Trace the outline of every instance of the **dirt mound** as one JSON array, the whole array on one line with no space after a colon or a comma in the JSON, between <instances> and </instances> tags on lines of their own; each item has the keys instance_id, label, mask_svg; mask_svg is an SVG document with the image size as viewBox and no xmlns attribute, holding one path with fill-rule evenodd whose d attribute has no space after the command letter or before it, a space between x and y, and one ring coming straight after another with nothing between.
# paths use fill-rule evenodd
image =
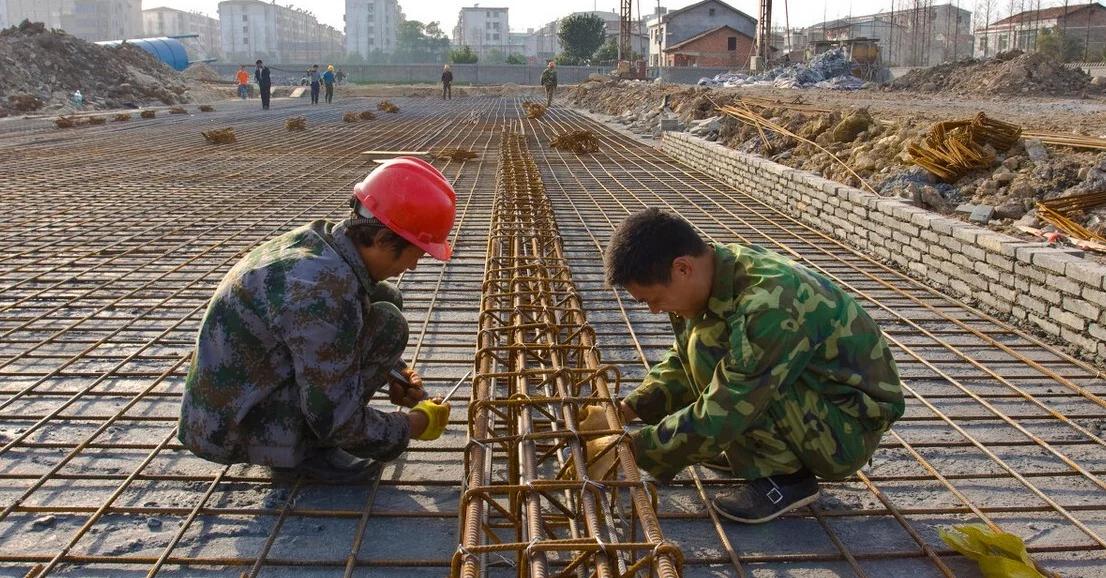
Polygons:
<instances>
[{"instance_id":1,"label":"dirt mound","mask_svg":"<svg viewBox=\"0 0 1106 578\"><path fill-rule=\"evenodd\" d=\"M1091 77L1079 69L1067 68L1060 61L1040 53L1025 54L1020 51L1010 51L985 60L970 59L912 71L892 83L893 88L929 93L939 93L967 95L1073 96L1095 89L1091 83Z\"/></svg>"},{"instance_id":2,"label":"dirt mound","mask_svg":"<svg viewBox=\"0 0 1106 578\"><path fill-rule=\"evenodd\" d=\"M189 65L181 74L187 79L203 82L226 83L234 83L230 78L222 79L216 71L205 63L199 62Z\"/></svg>"},{"instance_id":3,"label":"dirt mound","mask_svg":"<svg viewBox=\"0 0 1106 578\"><path fill-rule=\"evenodd\" d=\"M0 111L27 112L25 104L35 99L43 110L57 110L70 107L70 97L77 89L82 92L85 108L101 109L152 104L173 104L193 102L192 86L177 73L140 48L125 45L115 48L96 45L57 30L47 30L43 24L24 21L21 25L0 31Z\"/></svg>"}]
</instances>

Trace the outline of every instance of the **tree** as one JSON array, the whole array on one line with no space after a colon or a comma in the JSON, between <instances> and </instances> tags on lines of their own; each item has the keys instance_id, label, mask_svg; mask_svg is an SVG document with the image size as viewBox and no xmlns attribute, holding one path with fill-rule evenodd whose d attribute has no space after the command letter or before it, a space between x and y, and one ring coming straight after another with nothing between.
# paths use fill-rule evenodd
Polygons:
<instances>
[{"instance_id":1,"label":"tree","mask_svg":"<svg viewBox=\"0 0 1106 578\"><path fill-rule=\"evenodd\" d=\"M1084 52L1082 41L1051 28L1040 30L1037 40L1036 51L1055 59L1065 62L1078 60Z\"/></svg>"},{"instance_id":2,"label":"tree","mask_svg":"<svg viewBox=\"0 0 1106 578\"><path fill-rule=\"evenodd\" d=\"M617 38L611 37L594 53L593 60L597 63L612 63L616 61L618 57L618 43Z\"/></svg>"},{"instance_id":3,"label":"tree","mask_svg":"<svg viewBox=\"0 0 1106 578\"><path fill-rule=\"evenodd\" d=\"M528 63L526 57L520 54L514 53L507 57L505 62L508 64L513 64L524 65Z\"/></svg>"},{"instance_id":4,"label":"tree","mask_svg":"<svg viewBox=\"0 0 1106 578\"><path fill-rule=\"evenodd\" d=\"M393 61L399 63L435 63L444 61L448 52L449 40L440 29L437 22L432 22L425 24L416 20L407 20L400 24L396 37L396 49L392 57Z\"/></svg>"},{"instance_id":5,"label":"tree","mask_svg":"<svg viewBox=\"0 0 1106 578\"><path fill-rule=\"evenodd\" d=\"M505 56L502 50L495 48L490 48L484 56L484 62L490 64L501 64L505 62Z\"/></svg>"},{"instance_id":6,"label":"tree","mask_svg":"<svg viewBox=\"0 0 1106 578\"><path fill-rule=\"evenodd\" d=\"M449 54L449 58L450 62L458 64L472 64L477 63L478 57L467 44L460 49L452 50Z\"/></svg>"},{"instance_id":7,"label":"tree","mask_svg":"<svg viewBox=\"0 0 1106 578\"><path fill-rule=\"evenodd\" d=\"M577 13L569 16L561 20L558 33L558 37L561 43L566 60L571 60L577 62L590 58L603 43L605 38L605 25L602 19L594 14L581 14Z\"/></svg>"}]
</instances>

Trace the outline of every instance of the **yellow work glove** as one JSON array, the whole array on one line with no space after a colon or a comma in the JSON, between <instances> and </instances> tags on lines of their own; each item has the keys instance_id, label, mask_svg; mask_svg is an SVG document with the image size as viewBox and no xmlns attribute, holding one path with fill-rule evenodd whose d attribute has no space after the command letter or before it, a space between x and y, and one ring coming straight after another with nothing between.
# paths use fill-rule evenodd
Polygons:
<instances>
[{"instance_id":1,"label":"yellow work glove","mask_svg":"<svg viewBox=\"0 0 1106 578\"><path fill-rule=\"evenodd\" d=\"M440 404L430 400L422 400L415 405L411 410L413 412L422 412L427 418L428 422L422 433L415 437L417 439L427 441L439 439L447 425L451 407L447 404Z\"/></svg>"},{"instance_id":2,"label":"yellow work glove","mask_svg":"<svg viewBox=\"0 0 1106 578\"><path fill-rule=\"evenodd\" d=\"M612 447L609 451L596 459L596 457L606 448L617 442L621 436L619 435L609 435L590 440L586 444L586 452L589 463L588 469L588 477L593 480L611 478L612 470L618 458L617 453L617 449Z\"/></svg>"},{"instance_id":3,"label":"yellow work glove","mask_svg":"<svg viewBox=\"0 0 1106 578\"><path fill-rule=\"evenodd\" d=\"M607 421L605 412L603 407L599 405L589 405L583 407L578 416L578 430L582 432L611 429Z\"/></svg>"}]
</instances>

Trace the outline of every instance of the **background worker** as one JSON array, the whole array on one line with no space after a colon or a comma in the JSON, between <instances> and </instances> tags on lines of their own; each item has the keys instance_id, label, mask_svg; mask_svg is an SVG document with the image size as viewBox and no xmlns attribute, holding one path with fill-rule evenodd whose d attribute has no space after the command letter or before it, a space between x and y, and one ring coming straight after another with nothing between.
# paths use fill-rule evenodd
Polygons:
<instances>
[{"instance_id":1,"label":"background worker","mask_svg":"<svg viewBox=\"0 0 1106 578\"><path fill-rule=\"evenodd\" d=\"M453 81L453 74L449 64L444 64L443 71L441 77L441 81L443 88L443 99L451 99L451 85Z\"/></svg>"},{"instance_id":2,"label":"background worker","mask_svg":"<svg viewBox=\"0 0 1106 578\"><path fill-rule=\"evenodd\" d=\"M256 60L256 66L254 76L259 88L263 110L268 110L270 105L271 77L270 69L263 65L263 60Z\"/></svg>"},{"instance_id":3,"label":"background worker","mask_svg":"<svg viewBox=\"0 0 1106 578\"><path fill-rule=\"evenodd\" d=\"M321 80L321 75L319 72L319 67L316 63L309 71L309 79L311 104L318 104L320 92Z\"/></svg>"},{"instance_id":4,"label":"background worker","mask_svg":"<svg viewBox=\"0 0 1106 578\"><path fill-rule=\"evenodd\" d=\"M327 70L322 76L322 79L325 86L325 99L328 104L332 103L334 94L334 88L336 80L334 65L328 65Z\"/></svg>"},{"instance_id":5,"label":"background worker","mask_svg":"<svg viewBox=\"0 0 1106 578\"><path fill-rule=\"evenodd\" d=\"M620 403L625 422L640 418L646 425L631 435L637 464L660 480L670 479L686 466L701 462L730 471L749 482L733 492L715 497L711 505L722 516L742 523L761 523L818 499L817 478L839 480L854 474L870 459L882 436L906 408L896 364L878 326L852 297L825 277L761 247L704 243L687 221L651 208L628 217L613 235L605 257L608 283L625 289L654 313L668 312L676 337L673 347L651 370L641 385Z\"/></svg>"},{"instance_id":6,"label":"background worker","mask_svg":"<svg viewBox=\"0 0 1106 578\"><path fill-rule=\"evenodd\" d=\"M403 296L386 279L414 269L424 253L444 262L452 256L448 238L455 215L455 192L439 171L421 159L403 157L381 164L355 187L351 215L339 223L317 220L261 244L233 267L216 289L201 326L182 401L178 437L184 446L200 457L219 463L249 463L270 466L276 471L336 482L369 480L380 468L373 461L390 461L405 452L411 439L432 440L443 434L450 407L427 399L420 377L400 361L408 338L408 325L401 311ZM387 384L391 403L412 411L384 412L367 404ZM388 377L400 365L403 380Z\"/></svg>"},{"instance_id":7,"label":"background worker","mask_svg":"<svg viewBox=\"0 0 1106 578\"><path fill-rule=\"evenodd\" d=\"M540 79L541 85L545 88L547 96L547 103L546 107L549 108L551 105L557 85L557 77L555 61L551 60L547 62L547 67L543 72Z\"/></svg>"},{"instance_id":8,"label":"background worker","mask_svg":"<svg viewBox=\"0 0 1106 578\"><path fill-rule=\"evenodd\" d=\"M247 99L249 91L249 75L246 69L245 65L241 65L236 74L236 78L239 98L244 100Z\"/></svg>"}]
</instances>

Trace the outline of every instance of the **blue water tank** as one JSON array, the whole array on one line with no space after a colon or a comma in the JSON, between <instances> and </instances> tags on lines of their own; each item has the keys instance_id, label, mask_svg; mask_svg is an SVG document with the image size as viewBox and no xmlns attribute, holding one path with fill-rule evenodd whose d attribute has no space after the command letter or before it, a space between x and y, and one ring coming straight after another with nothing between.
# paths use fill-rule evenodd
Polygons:
<instances>
[{"instance_id":1,"label":"blue water tank","mask_svg":"<svg viewBox=\"0 0 1106 578\"><path fill-rule=\"evenodd\" d=\"M125 43L141 48L175 70L182 71L188 67L189 63L188 55L183 44L176 38L160 37L158 38L148 38L132 40L120 40L95 42L99 45L113 47L117 47Z\"/></svg>"}]
</instances>

